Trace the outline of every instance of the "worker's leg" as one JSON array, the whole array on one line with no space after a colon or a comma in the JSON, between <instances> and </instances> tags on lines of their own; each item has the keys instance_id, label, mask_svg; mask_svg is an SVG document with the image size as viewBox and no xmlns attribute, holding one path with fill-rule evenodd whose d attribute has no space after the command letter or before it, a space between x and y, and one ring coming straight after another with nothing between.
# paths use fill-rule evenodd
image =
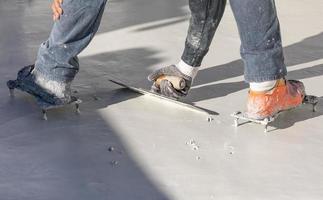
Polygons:
<instances>
[{"instance_id":1,"label":"worker's leg","mask_svg":"<svg viewBox=\"0 0 323 200\"><path fill-rule=\"evenodd\" d=\"M105 6L107 0L64 0L62 7L64 13L54 25L48 40L41 44L35 64L24 68L18 73L17 83L21 89L31 94L44 101L55 104L63 104L68 102L70 97L70 85L79 69L79 65L77 56L91 41L98 29Z\"/></svg>"}]
</instances>

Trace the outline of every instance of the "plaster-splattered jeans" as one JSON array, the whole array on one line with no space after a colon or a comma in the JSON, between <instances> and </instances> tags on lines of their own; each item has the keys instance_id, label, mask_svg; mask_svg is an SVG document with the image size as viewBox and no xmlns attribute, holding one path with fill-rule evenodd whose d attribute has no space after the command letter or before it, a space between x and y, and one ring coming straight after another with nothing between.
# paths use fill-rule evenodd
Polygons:
<instances>
[{"instance_id":1,"label":"plaster-splattered jeans","mask_svg":"<svg viewBox=\"0 0 323 200\"><path fill-rule=\"evenodd\" d=\"M41 44L35 64L31 66L26 67L19 71L16 81L9 82L9 87L15 87L34 95L40 102L44 101L53 104L63 104L67 103L71 100L70 95L70 84L73 80L79 69L79 65L77 56L91 41L98 29L107 0L64 0L62 7L64 12L58 21L56 21L53 27L48 40Z\"/></svg>"},{"instance_id":2,"label":"plaster-splattered jeans","mask_svg":"<svg viewBox=\"0 0 323 200\"><path fill-rule=\"evenodd\" d=\"M274 0L229 0L238 26L241 42L241 55L245 64L245 80L248 82L259 82L279 79L285 76L287 72L284 62L279 23L277 16ZM216 30L223 15L226 4L226 0L188 0L192 15L184 52L181 59L188 64L195 67L200 66L202 61L208 50Z\"/></svg>"}]
</instances>

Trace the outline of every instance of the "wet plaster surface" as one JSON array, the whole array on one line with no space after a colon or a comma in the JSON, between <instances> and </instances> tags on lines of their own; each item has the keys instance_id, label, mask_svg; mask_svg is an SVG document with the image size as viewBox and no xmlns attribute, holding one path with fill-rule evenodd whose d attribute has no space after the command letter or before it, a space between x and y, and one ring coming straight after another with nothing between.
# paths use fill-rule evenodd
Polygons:
<instances>
[{"instance_id":1,"label":"wet plaster surface","mask_svg":"<svg viewBox=\"0 0 323 200\"><path fill-rule=\"evenodd\" d=\"M81 115L76 115L71 107L49 111L49 121L43 121L33 98L18 91L14 99L9 98L5 82L14 77L19 67L32 63L36 55L38 46L47 36L52 25L48 1L34 0L1 0L0 5L0 81L0 200L55 200L59 199L128 200L164 200L263 199L321 199L323 195L323 116L323 102L318 105L318 112L312 114L310 106L304 106L283 114L271 125L269 133L265 134L262 126L251 124L234 127L230 113L244 109L248 86L243 81L243 64L239 56L239 40L234 20L229 5L211 48L203 64L190 95L183 100L220 113L209 124L205 116L180 107L134 93L108 82L110 76L118 77L139 87L148 88L147 74L158 67L177 62L182 52L187 26L188 13L186 0L154 0L110 1L103 18L102 25L93 42L80 56L81 69L73 86L82 100ZM322 97L323 53L323 23L321 19L323 3L319 0L308 2L287 0L277 2L283 37L285 55L290 77L304 80L308 93Z\"/></svg>"}]
</instances>

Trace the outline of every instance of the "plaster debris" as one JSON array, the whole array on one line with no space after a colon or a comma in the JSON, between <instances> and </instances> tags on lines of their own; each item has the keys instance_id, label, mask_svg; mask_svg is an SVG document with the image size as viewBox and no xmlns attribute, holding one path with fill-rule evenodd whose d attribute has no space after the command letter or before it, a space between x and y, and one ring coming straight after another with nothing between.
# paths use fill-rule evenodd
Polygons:
<instances>
[{"instance_id":1,"label":"plaster debris","mask_svg":"<svg viewBox=\"0 0 323 200\"><path fill-rule=\"evenodd\" d=\"M186 145L190 146L192 150L199 150L200 147L195 140L191 139L190 141L186 142Z\"/></svg>"},{"instance_id":2,"label":"plaster debris","mask_svg":"<svg viewBox=\"0 0 323 200\"><path fill-rule=\"evenodd\" d=\"M112 146L109 146L108 149L109 152L112 152L116 149Z\"/></svg>"},{"instance_id":3,"label":"plaster debris","mask_svg":"<svg viewBox=\"0 0 323 200\"><path fill-rule=\"evenodd\" d=\"M114 160L110 162L111 166L114 167L118 166L119 164L119 162Z\"/></svg>"},{"instance_id":4,"label":"plaster debris","mask_svg":"<svg viewBox=\"0 0 323 200\"><path fill-rule=\"evenodd\" d=\"M232 155L235 153L235 149L234 146L230 145L232 144L225 143L224 145L224 149L225 153Z\"/></svg>"}]
</instances>

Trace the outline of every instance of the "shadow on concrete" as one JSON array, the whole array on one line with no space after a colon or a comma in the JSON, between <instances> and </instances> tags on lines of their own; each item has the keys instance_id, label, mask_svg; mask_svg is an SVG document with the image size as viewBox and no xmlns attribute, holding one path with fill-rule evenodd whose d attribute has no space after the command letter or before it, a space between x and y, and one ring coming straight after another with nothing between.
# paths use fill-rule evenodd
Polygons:
<instances>
[{"instance_id":1,"label":"shadow on concrete","mask_svg":"<svg viewBox=\"0 0 323 200\"><path fill-rule=\"evenodd\" d=\"M91 77L79 81L85 84L77 87L84 98L81 107L82 115L74 115L73 107L69 106L57 110L53 110L48 113L49 121L42 121L40 117L40 111L37 107L33 98L21 92L16 92L16 99L9 99L0 106L1 113L0 120L0 174L1 178L0 185L1 199L31 199L35 200L52 199L76 199L80 200L97 199L152 199L165 200L169 199L151 180L132 157L127 146L120 140L118 130L109 124L110 119L105 119L97 112L93 112L93 110L104 108L118 102L137 97L132 92L120 90L114 90L108 87L104 87L104 83L94 86L85 82ZM7 88L1 87L1 94L7 92Z\"/></svg>"},{"instance_id":2,"label":"shadow on concrete","mask_svg":"<svg viewBox=\"0 0 323 200\"><path fill-rule=\"evenodd\" d=\"M31 199L35 200L56 199L86 200L91 199L148 199L165 200L170 199L155 184L151 179L133 158L129 148L119 139L119 132L110 124L110 120L105 118L98 112L93 111L139 96L131 92L111 87L112 84L108 82L108 78L104 81L104 76L113 73L119 74L121 65L125 71L122 75L133 76L139 76L143 70L135 70L144 65L139 62L152 65L158 63L162 60L154 55L158 52L148 49L139 48L102 54L82 59L82 69L74 83L77 94L83 101L81 108L82 113L80 116L74 115L74 110L71 105L57 110L53 110L48 113L49 121L42 121L40 113L32 97L17 90L15 99L9 99L7 87L1 87L0 93L7 97L1 100L0 110L1 114L0 119L0 193L1 199ZM2 68L7 72L15 69L7 68Z\"/></svg>"},{"instance_id":3,"label":"shadow on concrete","mask_svg":"<svg viewBox=\"0 0 323 200\"><path fill-rule=\"evenodd\" d=\"M290 111L285 112L280 115L277 120L276 120L270 125L275 128L270 131L277 129L284 129L288 128L292 126L296 123L301 121L305 121L314 118L318 117L322 115L323 115L323 107L322 105L323 101L323 97L319 97L320 101L317 107L317 111L315 112L312 111L312 106L310 105L303 105L300 107Z\"/></svg>"},{"instance_id":4,"label":"shadow on concrete","mask_svg":"<svg viewBox=\"0 0 323 200\"><path fill-rule=\"evenodd\" d=\"M26 101L19 94L17 98L10 106L1 107L1 113L9 113L4 122L3 114L0 118L1 123L0 140L0 189L1 199L31 199L35 200L52 199L71 199L75 200L102 199L169 199L164 193L159 190L132 157L127 146L119 139L118 132L105 120L97 113L93 111L91 106L85 105L82 109L82 116L77 116L72 113L72 108L68 107L49 112L50 121L42 121L34 103ZM90 108L91 112L85 112Z\"/></svg>"}]
</instances>

